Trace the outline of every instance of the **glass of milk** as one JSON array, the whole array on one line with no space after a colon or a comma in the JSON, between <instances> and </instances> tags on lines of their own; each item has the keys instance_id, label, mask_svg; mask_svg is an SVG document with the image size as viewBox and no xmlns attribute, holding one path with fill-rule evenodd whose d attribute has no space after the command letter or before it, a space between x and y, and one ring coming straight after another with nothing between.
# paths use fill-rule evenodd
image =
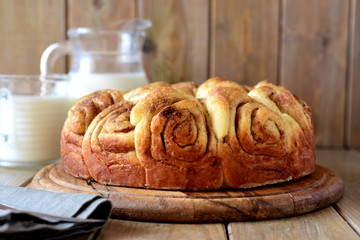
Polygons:
<instances>
[{"instance_id":1,"label":"glass of milk","mask_svg":"<svg viewBox=\"0 0 360 240\"><path fill-rule=\"evenodd\" d=\"M42 166L60 159L60 134L69 109L68 86L68 81L67 76L60 76L62 75L42 77L38 76L12 75L0 75L0 166Z\"/></svg>"},{"instance_id":2,"label":"glass of milk","mask_svg":"<svg viewBox=\"0 0 360 240\"><path fill-rule=\"evenodd\" d=\"M69 95L75 98L79 98L85 95L101 89L116 89L122 91L126 91L148 84L148 80L143 68L142 55L142 50L146 36L146 31L151 25L151 21L144 19L123 19L118 21L115 25L105 29L95 28L77 28L69 29L67 33L68 40L50 45L43 53L40 64L40 70L43 75L53 74L54 64L59 57L67 54L71 56L71 61L69 73L70 79L70 84Z\"/></svg>"}]
</instances>

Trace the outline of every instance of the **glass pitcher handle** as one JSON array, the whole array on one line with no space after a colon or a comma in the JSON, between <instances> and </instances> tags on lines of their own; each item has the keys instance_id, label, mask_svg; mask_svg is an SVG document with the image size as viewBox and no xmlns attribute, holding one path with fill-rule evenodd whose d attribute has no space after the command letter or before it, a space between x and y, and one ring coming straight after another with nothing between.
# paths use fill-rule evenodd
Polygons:
<instances>
[{"instance_id":1,"label":"glass pitcher handle","mask_svg":"<svg viewBox=\"0 0 360 240\"><path fill-rule=\"evenodd\" d=\"M9 90L5 88L0 88L0 143L5 143L9 141L9 138L10 132L12 128L12 116L10 104L9 102L10 94Z\"/></svg>"},{"instance_id":2,"label":"glass pitcher handle","mask_svg":"<svg viewBox=\"0 0 360 240\"><path fill-rule=\"evenodd\" d=\"M46 49L43 53L41 57L40 66L40 71L42 75L54 74L54 68L56 60L60 57L64 55L72 53L71 52L71 47L69 41L62 41L64 42L60 42L52 44L48 47Z\"/></svg>"}]
</instances>

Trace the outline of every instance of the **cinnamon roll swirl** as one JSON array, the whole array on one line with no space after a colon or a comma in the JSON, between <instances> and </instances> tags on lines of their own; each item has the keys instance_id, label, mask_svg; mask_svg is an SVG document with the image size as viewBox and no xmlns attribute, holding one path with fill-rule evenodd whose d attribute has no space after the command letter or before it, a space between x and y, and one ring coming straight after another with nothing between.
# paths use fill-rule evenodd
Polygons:
<instances>
[{"instance_id":1,"label":"cinnamon roll swirl","mask_svg":"<svg viewBox=\"0 0 360 240\"><path fill-rule=\"evenodd\" d=\"M244 86L219 77L209 79L199 86L190 82L171 84L156 82L124 93L124 99L119 91L113 90L98 91L79 100L71 109L63 128L61 139L61 155L65 170L76 177L93 180L103 184L160 189L209 190L224 188L244 188L276 183L299 178L312 172L315 168L314 134L310 107L286 89L266 82L261 82L253 87Z\"/></svg>"},{"instance_id":2,"label":"cinnamon roll swirl","mask_svg":"<svg viewBox=\"0 0 360 240\"><path fill-rule=\"evenodd\" d=\"M287 141L286 148L290 155L292 167L292 174L295 179L310 173L314 170L315 147L314 146L314 131L312 121L312 115L310 107L305 102L294 95L288 90L283 87L273 85L267 82L261 82L255 86L253 90L249 92L249 96L258 101L262 102L270 109L282 116L283 122L286 129L285 133Z\"/></svg>"},{"instance_id":3,"label":"cinnamon roll swirl","mask_svg":"<svg viewBox=\"0 0 360 240\"><path fill-rule=\"evenodd\" d=\"M122 94L116 90L101 90L80 98L72 107L68 112L68 116L64 124L61 135L61 158L64 165L64 169L69 173L77 177L85 179L91 179L91 177L86 166L85 166L81 148L84 135L92 121L103 109L123 99Z\"/></svg>"},{"instance_id":4,"label":"cinnamon roll swirl","mask_svg":"<svg viewBox=\"0 0 360 240\"><path fill-rule=\"evenodd\" d=\"M249 97L244 89L231 87L224 87L219 84L212 87L207 98L206 105L212 120L212 126L216 130L218 142L218 156L222 163L222 167L224 174L224 186L233 188L258 186L267 183L273 183L281 179L289 179L289 169L288 158L285 149L285 143L284 127L281 118L277 114L260 103L253 100ZM222 108L222 113L217 111ZM221 119L216 116L222 115Z\"/></svg>"},{"instance_id":5,"label":"cinnamon roll swirl","mask_svg":"<svg viewBox=\"0 0 360 240\"><path fill-rule=\"evenodd\" d=\"M82 149L84 157L84 161L88 169L91 176L98 182L103 184L129 186L134 187L145 187L145 173L144 169L136 155L134 141L134 131L135 127L130 122L130 114L134 104L128 101L123 100L107 108L95 117L87 130L83 140Z\"/></svg>"},{"instance_id":6,"label":"cinnamon roll swirl","mask_svg":"<svg viewBox=\"0 0 360 240\"><path fill-rule=\"evenodd\" d=\"M135 134L135 145L137 155L145 168L147 185L152 188L205 190L219 188L222 184L222 175L220 163L216 156L216 143L214 135L209 125L209 118L203 107L197 99L192 96L176 90L172 88L161 88L153 92L145 98L140 101L133 109L131 113L131 124L136 125Z\"/></svg>"}]
</instances>

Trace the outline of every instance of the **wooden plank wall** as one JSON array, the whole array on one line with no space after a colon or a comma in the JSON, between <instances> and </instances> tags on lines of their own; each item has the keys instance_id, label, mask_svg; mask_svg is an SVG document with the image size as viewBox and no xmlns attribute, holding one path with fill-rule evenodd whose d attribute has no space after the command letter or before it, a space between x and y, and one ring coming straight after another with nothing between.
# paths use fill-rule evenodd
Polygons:
<instances>
[{"instance_id":1,"label":"wooden plank wall","mask_svg":"<svg viewBox=\"0 0 360 240\"><path fill-rule=\"evenodd\" d=\"M318 109L318 111L313 111L316 133L315 142L328 146L341 146L344 140L345 106L345 97L347 56L349 7L349 1L316 1L288 0L282 2L282 14L281 51L279 80L281 84L287 87L293 92L304 99L311 105L312 109Z\"/></svg>"},{"instance_id":2,"label":"wooden plank wall","mask_svg":"<svg viewBox=\"0 0 360 240\"><path fill-rule=\"evenodd\" d=\"M66 39L66 29L76 27L94 27L109 26L121 18L141 17L152 20L153 26L148 33L150 46L144 58L145 67L150 79L170 82L193 81L199 84L211 76L223 76L247 85L252 85L261 80L266 79L271 82L283 85L302 98L312 107L315 127L316 145L326 147L360 147L360 67L360 0L274 0L270 2L266 0L134 0L13 0L0 0L0 74L35 74L39 73L39 62L41 54L49 44ZM66 73L66 64L63 58L58 64L57 71Z\"/></svg>"},{"instance_id":3,"label":"wooden plank wall","mask_svg":"<svg viewBox=\"0 0 360 240\"><path fill-rule=\"evenodd\" d=\"M345 145L349 146L353 146L360 147L360 81L360 1L358 0L357 1L353 0L351 3L350 14L350 29L349 48L348 71L348 78L347 99L348 101L346 106L348 110L347 119L347 129L346 140Z\"/></svg>"},{"instance_id":4,"label":"wooden plank wall","mask_svg":"<svg viewBox=\"0 0 360 240\"><path fill-rule=\"evenodd\" d=\"M0 0L0 74L37 74L41 71L39 63L42 53L46 47L55 42L61 41L65 39L66 25L66 4L64 1L54 0L43 1L33 0ZM56 71L65 72L65 62L62 58L56 66Z\"/></svg>"}]
</instances>

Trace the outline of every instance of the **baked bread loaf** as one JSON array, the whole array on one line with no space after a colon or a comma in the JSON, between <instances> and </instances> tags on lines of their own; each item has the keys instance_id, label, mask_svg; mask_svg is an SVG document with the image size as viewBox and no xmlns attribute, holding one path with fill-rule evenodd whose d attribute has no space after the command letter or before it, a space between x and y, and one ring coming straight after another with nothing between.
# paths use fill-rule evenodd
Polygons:
<instances>
[{"instance_id":1,"label":"baked bread loaf","mask_svg":"<svg viewBox=\"0 0 360 240\"><path fill-rule=\"evenodd\" d=\"M246 188L281 182L302 177L314 171L315 163L314 137L311 111L308 105L284 88L267 82L261 82L253 87L244 86L223 78L211 78L199 86L189 82L185 82L171 85L163 82L156 82L123 94L116 90L104 90L95 92L80 99L70 110L61 134L61 158L66 171L76 177L96 181L102 184L157 189L212 190L223 188Z\"/></svg>"}]
</instances>

